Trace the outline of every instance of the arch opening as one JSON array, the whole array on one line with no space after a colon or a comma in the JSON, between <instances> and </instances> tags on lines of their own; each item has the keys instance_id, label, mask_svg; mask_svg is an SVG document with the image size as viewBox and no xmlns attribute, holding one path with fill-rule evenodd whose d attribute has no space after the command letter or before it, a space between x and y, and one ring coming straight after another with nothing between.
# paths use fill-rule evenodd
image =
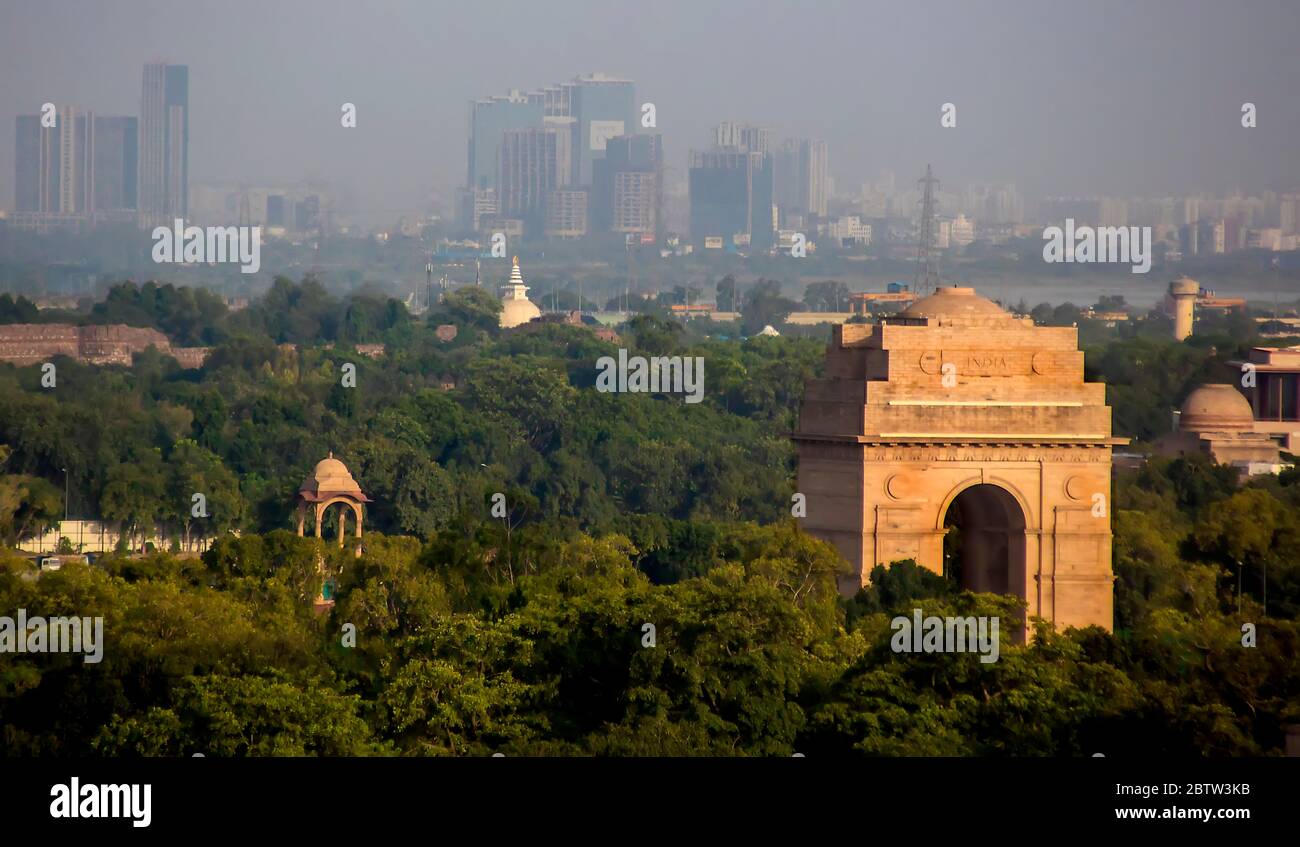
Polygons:
<instances>
[{"instance_id":1,"label":"arch opening","mask_svg":"<svg viewBox=\"0 0 1300 847\"><path fill-rule=\"evenodd\" d=\"M1026 571L1026 520L1023 510L1012 494L998 485L980 483L963 490L950 504L944 516L943 573L965 590L1010 595L1025 599Z\"/></svg>"}]
</instances>

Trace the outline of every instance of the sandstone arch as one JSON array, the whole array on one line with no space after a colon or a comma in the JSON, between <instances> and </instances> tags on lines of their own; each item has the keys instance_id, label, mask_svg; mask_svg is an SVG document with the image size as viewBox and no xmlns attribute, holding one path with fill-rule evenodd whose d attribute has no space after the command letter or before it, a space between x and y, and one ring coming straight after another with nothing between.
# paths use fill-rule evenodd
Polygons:
<instances>
[{"instance_id":1,"label":"sandstone arch","mask_svg":"<svg viewBox=\"0 0 1300 847\"><path fill-rule=\"evenodd\" d=\"M850 595L865 583L873 566L907 558L942 574L944 522L954 503L962 502L977 522L992 520L999 508L1015 526L986 527L979 532L1017 536L1002 589L1027 601L1028 613L1060 626L1113 625L1110 512L1111 446L1127 441L1113 438L1104 385L1083 382L1083 357L1074 327L1036 327L1029 318L1016 318L968 288L944 288L878 325L837 325L827 353L825 377L807 383L795 439L799 458L798 491L807 496L806 530L834 543L854 568L840 588ZM1097 494L1105 507L1099 516L1095 508ZM983 493L960 499L979 485Z\"/></svg>"}]
</instances>

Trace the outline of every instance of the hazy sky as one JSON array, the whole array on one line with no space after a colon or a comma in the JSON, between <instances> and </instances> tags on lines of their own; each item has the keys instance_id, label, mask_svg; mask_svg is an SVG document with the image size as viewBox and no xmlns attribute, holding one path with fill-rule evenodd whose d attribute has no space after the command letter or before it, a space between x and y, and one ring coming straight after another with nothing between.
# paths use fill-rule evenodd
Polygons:
<instances>
[{"instance_id":1,"label":"hazy sky","mask_svg":"<svg viewBox=\"0 0 1300 847\"><path fill-rule=\"evenodd\" d=\"M1293 0L1070 2L778 2L699 0L500 2L275 1L0 0L0 207L13 207L14 115L36 113L44 101L82 106L101 114L139 115L142 64L161 59L190 66L190 182L241 180L258 185L321 176L353 189L352 210L382 215L419 210L464 182L468 99L532 88L599 71L636 80L638 102L654 101L673 176L680 178L689 147L706 145L710 125L727 118L767 124L778 134L826 138L832 173L842 193L890 168L903 184L932 162L946 189L972 181L1016 181L1027 194L1173 194L1207 190L1300 188L1300 4ZM1239 110L1246 100L1258 106L1258 128L1242 129ZM940 105L957 104L957 128L940 129ZM340 105L357 104L358 128L340 127Z\"/></svg>"}]
</instances>

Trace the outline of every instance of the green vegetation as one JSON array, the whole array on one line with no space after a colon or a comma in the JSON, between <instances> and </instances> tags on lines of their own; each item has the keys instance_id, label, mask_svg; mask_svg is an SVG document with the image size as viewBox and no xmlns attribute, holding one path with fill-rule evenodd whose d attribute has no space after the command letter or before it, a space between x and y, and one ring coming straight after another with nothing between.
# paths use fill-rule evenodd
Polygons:
<instances>
[{"instance_id":1,"label":"green vegetation","mask_svg":"<svg viewBox=\"0 0 1300 847\"><path fill-rule=\"evenodd\" d=\"M1300 487L1295 474L1240 485L1233 474L1198 457L1157 461L1117 479L1114 496L1116 630L1039 631L1029 646L1003 643L998 662L983 665L976 655L898 655L889 647L894 614L1015 616L1016 600L957 591L952 582L906 562L875 570L871 587L846 601L834 589L843 561L789 520L794 455L788 440L804 382L821 364L823 341L813 338L712 339L649 313L618 329L631 353L704 356L706 400L595 392L595 359L616 349L582 328L552 324L501 334L482 291L458 291L423 323L394 301L362 294L339 301L313 283L278 280L269 295L239 313L212 308L198 295L123 287L94 317L160 327L215 347L202 372L149 352L129 368L88 368L60 359L58 390L41 389L38 368L0 367L0 532L7 545L62 516L62 469L68 467L74 514L101 515L131 530L158 523L182 549L192 537L220 536L201 558L173 554L119 555L38 575L28 561L0 551L0 614L104 616L104 661L86 665L81 654L0 655L0 753L7 755L791 755L1248 755L1280 753L1286 726L1300 721ZM1089 378L1110 380L1118 431L1156 438L1176 401L1230 352L1130 337L1088 349ZM370 497L363 552L292 534L289 509L299 483L329 450L344 460ZM325 571L338 603L324 616L311 611ZM778 292L766 286L747 293L760 308L785 309ZM190 493L202 491L211 518L189 518ZM382 358L359 357L352 344L384 342ZM505 493L510 515L490 517L492 493ZM455 341L439 342L432 328L446 322L459 327ZM356 389L340 386L343 364L356 364ZM1243 623L1254 624L1256 647L1243 646Z\"/></svg>"}]
</instances>

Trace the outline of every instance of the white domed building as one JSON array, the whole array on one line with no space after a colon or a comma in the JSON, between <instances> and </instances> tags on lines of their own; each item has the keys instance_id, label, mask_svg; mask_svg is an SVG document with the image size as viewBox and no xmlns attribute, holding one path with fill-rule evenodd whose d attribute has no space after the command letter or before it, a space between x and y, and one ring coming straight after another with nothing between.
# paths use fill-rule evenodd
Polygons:
<instances>
[{"instance_id":1,"label":"white domed building","mask_svg":"<svg viewBox=\"0 0 1300 847\"><path fill-rule=\"evenodd\" d=\"M528 289L523 280L518 259L515 255L509 282L501 288L501 297L503 308L499 319L501 328L512 328L527 323L541 315L540 308L526 297Z\"/></svg>"}]
</instances>

